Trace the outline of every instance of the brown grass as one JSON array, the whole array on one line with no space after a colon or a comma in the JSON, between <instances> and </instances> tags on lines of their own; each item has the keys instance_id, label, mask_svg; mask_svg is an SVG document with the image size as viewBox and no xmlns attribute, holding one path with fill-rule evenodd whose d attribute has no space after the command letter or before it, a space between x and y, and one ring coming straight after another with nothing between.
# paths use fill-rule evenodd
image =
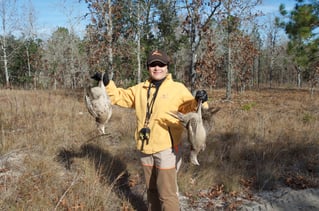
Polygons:
<instances>
[{"instance_id":1,"label":"brown grass","mask_svg":"<svg viewBox=\"0 0 319 211\"><path fill-rule=\"evenodd\" d=\"M233 102L225 102L221 100L225 91L214 91L211 95L211 105L222 109L213 117L213 128L208 138L208 149L200 155L201 167L190 167L185 165L181 174L188 175L182 177L185 183L184 190L194 187L193 189L206 188L211 184L223 184L228 191L239 191L247 188L260 191L265 189L270 190L282 185L287 185L294 188L318 187L319 165L319 100L318 95L311 97L307 91L289 90L265 90L258 92L247 92L235 95Z\"/></svg>"},{"instance_id":2,"label":"brown grass","mask_svg":"<svg viewBox=\"0 0 319 211\"><path fill-rule=\"evenodd\" d=\"M87 112L84 104L82 92L1 90L0 95L0 192L0 210L143 210L145 197L142 173L133 137L135 125L135 119L133 110L114 107L114 113L107 129L108 135L96 136L94 119ZM249 190L253 191L270 190L280 186L289 186L293 188L318 187L319 165L319 97L317 92L312 98L308 92L299 90L263 90L258 92L248 91L241 94L235 92L233 102L223 102L224 90L215 90L210 93L210 105L214 108L221 107L213 116L210 110L203 113L209 133L206 150L199 155L200 167L192 166L188 161L188 147L185 141L185 160L179 175L180 192L195 195L199 190L222 186L227 192Z\"/></svg>"}]
</instances>

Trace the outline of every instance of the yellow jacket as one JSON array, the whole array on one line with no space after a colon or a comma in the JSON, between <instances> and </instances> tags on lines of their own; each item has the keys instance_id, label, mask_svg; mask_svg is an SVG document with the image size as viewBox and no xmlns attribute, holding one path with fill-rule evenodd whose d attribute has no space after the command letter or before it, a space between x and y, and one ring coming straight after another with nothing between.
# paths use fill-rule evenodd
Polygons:
<instances>
[{"instance_id":1,"label":"yellow jacket","mask_svg":"<svg viewBox=\"0 0 319 211\"><path fill-rule=\"evenodd\" d=\"M116 87L115 83L112 81L106 86L106 90L111 100L112 104L118 105L122 107L131 108L135 109L137 124L135 135L137 149L146 154L152 154L172 147L178 145L181 141L181 137L183 130L183 128L177 119L170 116L167 112L174 111L185 113L193 111L197 108L197 102L187 88L181 83L173 81L171 74L168 75L159 88L157 96L154 103L153 110L150 118L148 127L150 128L150 137L148 143L141 144L143 142L139 137L139 131L143 128L147 110L147 94L150 83L150 81L148 80L126 89ZM155 91L155 87L152 85L150 93L150 101Z\"/></svg>"}]
</instances>

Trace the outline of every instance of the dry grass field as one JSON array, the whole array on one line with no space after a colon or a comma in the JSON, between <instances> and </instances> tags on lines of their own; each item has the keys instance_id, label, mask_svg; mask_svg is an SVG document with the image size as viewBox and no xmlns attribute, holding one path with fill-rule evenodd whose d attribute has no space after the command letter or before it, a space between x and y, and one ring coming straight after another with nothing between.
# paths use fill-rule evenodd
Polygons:
<instances>
[{"instance_id":1,"label":"dry grass field","mask_svg":"<svg viewBox=\"0 0 319 211\"><path fill-rule=\"evenodd\" d=\"M107 135L97 136L94 119L90 116L85 107L83 91L42 91L0 90L0 210L144 210L145 193L141 168L133 137L135 122L133 110L114 107L113 115L107 128ZM245 193L252 193L264 190L274 190L285 185L294 189L317 188L319 183L319 92L310 97L309 91L301 90L274 89L272 90L250 91L243 93L233 93L233 101L227 102L222 100L225 94L225 90L214 90L209 93L209 103L213 109L204 112L205 125L209 131L206 150L199 155L200 166L192 166L188 161L188 147L185 141L184 163L178 175L179 179L180 192L195 201L200 197L213 197L224 192L230 196ZM219 112L212 112L219 107ZM209 190L203 194L202 190Z\"/></svg>"}]
</instances>

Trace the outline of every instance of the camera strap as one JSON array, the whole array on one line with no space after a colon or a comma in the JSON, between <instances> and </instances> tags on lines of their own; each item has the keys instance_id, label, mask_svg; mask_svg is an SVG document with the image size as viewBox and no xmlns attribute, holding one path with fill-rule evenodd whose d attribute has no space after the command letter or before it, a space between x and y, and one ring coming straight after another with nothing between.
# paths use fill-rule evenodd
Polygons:
<instances>
[{"instance_id":1,"label":"camera strap","mask_svg":"<svg viewBox=\"0 0 319 211\"><path fill-rule=\"evenodd\" d=\"M155 102L155 100L157 96L159 88L161 84L162 83L156 84L155 85L155 91L153 95L151 101L150 98L151 91L152 85L151 81L150 84L148 88L147 95L147 108L145 121L144 123L144 127L147 127L149 123L150 118L153 111L153 107Z\"/></svg>"},{"instance_id":2,"label":"camera strap","mask_svg":"<svg viewBox=\"0 0 319 211\"><path fill-rule=\"evenodd\" d=\"M160 86L165 79L164 77L164 79L157 81L150 82L147 92L147 108L145 120L144 125L144 129L143 127L140 131L140 138L142 141L141 151L142 149L143 151L144 145L145 140L147 145L150 137L150 132L151 132L148 126L152 112L153 112L153 108L158 92ZM155 91L153 94L152 99L150 99L152 85L154 85L155 89Z\"/></svg>"}]
</instances>

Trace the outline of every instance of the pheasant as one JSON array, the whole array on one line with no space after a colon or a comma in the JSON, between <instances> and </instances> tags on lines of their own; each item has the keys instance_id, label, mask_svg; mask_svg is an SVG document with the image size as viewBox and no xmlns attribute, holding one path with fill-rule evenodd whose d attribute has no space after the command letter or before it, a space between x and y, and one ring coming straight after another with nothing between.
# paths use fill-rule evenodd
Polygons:
<instances>
[{"instance_id":1,"label":"pheasant","mask_svg":"<svg viewBox=\"0 0 319 211\"><path fill-rule=\"evenodd\" d=\"M90 88L87 93L85 97L85 101L88 111L95 119L97 127L99 134L105 134L105 127L110 118L112 114L112 109L111 102L108 95L107 95L104 84L102 79L98 82L98 86Z\"/></svg>"},{"instance_id":2,"label":"pheasant","mask_svg":"<svg viewBox=\"0 0 319 211\"><path fill-rule=\"evenodd\" d=\"M200 101L199 100L198 105L197 112L191 112L184 114L179 112L175 113L169 112L170 115L178 119L187 130L188 134L188 141L189 141L191 145L190 160L194 165L199 165L199 163L197 159L197 154L198 156L199 152L205 150L206 146L206 131L203 124L202 117L201 109L202 107L202 102Z\"/></svg>"}]
</instances>

